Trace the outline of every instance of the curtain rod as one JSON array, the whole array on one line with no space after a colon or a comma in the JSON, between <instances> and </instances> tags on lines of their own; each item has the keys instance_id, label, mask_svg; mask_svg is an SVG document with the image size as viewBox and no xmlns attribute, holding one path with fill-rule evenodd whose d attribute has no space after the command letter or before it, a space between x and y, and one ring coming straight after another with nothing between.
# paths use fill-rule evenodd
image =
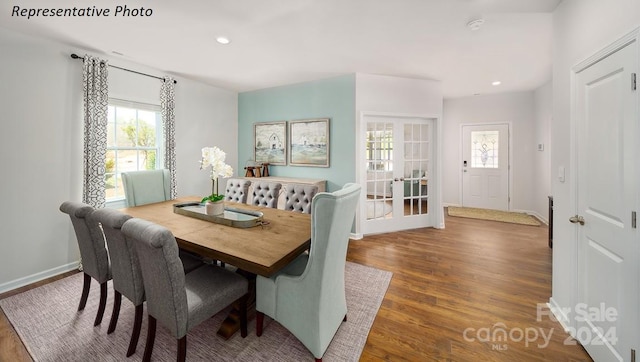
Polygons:
<instances>
[{"instance_id":1,"label":"curtain rod","mask_svg":"<svg viewBox=\"0 0 640 362\"><path fill-rule=\"evenodd\" d=\"M122 70L130 72L137 74L146 76L158 79L164 81L164 78L136 71L120 67L114 65L108 64L109 67L111 67ZM69 56L73 59L79 59L84 61L84 58L77 55L78 54L73 53ZM174 84L177 84L177 81L175 79L173 80Z\"/></svg>"}]
</instances>

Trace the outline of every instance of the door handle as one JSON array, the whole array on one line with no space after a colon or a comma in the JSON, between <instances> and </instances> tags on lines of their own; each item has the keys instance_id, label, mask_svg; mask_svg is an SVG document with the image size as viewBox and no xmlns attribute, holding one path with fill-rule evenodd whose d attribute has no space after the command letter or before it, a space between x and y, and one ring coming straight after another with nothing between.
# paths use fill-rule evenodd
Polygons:
<instances>
[{"instance_id":1,"label":"door handle","mask_svg":"<svg viewBox=\"0 0 640 362\"><path fill-rule=\"evenodd\" d=\"M570 222L575 224L576 223L580 223L578 224L583 225L585 224L585 220L582 216L576 215L574 216L569 218L569 220Z\"/></svg>"},{"instance_id":2,"label":"door handle","mask_svg":"<svg viewBox=\"0 0 640 362\"><path fill-rule=\"evenodd\" d=\"M400 177L402 178L394 178L394 180L395 182L404 181L404 177Z\"/></svg>"}]
</instances>

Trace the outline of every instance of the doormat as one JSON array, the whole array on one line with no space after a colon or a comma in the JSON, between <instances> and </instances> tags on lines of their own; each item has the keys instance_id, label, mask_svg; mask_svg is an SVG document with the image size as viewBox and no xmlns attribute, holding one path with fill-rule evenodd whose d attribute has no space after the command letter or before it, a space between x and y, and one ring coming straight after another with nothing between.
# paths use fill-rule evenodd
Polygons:
<instances>
[{"instance_id":1,"label":"doormat","mask_svg":"<svg viewBox=\"0 0 640 362\"><path fill-rule=\"evenodd\" d=\"M495 210L475 208L448 206L448 216L469 218L502 222L526 225L535 226L540 226L541 224L536 218L525 213L511 212Z\"/></svg>"}]
</instances>

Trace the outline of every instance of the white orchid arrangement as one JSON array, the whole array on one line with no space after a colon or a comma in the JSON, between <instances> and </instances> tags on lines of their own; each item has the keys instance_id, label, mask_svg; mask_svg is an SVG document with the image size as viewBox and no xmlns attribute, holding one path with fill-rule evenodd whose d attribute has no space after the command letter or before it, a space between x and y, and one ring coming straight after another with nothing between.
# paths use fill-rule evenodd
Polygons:
<instances>
[{"instance_id":1,"label":"white orchid arrangement","mask_svg":"<svg viewBox=\"0 0 640 362\"><path fill-rule=\"evenodd\" d=\"M218 177L229 177L233 175L233 171L232 167L224 162L225 161L226 153L217 147L204 147L202 150L202 158L200 162L200 170L204 169L211 168L210 176L212 180L212 194L202 199L202 202L211 201L209 202L221 201L225 196L218 194Z\"/></svg>"}]
</instances>

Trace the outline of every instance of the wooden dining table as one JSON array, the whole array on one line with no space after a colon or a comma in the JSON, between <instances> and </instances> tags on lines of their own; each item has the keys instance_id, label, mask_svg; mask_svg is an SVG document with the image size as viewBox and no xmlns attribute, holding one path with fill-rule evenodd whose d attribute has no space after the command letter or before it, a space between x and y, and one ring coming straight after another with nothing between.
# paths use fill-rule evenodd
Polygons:
<instances>
[{"instance_id":1,"label":"wooden dining table","mask_svg":"<svg viewBox=\"0 0 640 362\"><path fill-rule=\"evenodd\" d=\"M122 209L121 211L129 215L156 223L165 227L173 233L180 248L206 257L233 265L245 271L267 277L272 275L309 248L311 233L311 215L232 202L225 202L229 207L262 212L264 225L247 228L236 228L175 213L173 208L174 204L200 201L195 197L184 197L173 200Z\"/></svg>"},{"instance_id":2,"label":"wooden dining table","mask_svg":"<svg viewBox=\"0 0 640 362\"><path fill-rule=\"evenodd\" d=\"M184 203L201 201L196 197L184 197L173 200L121 209L121 211L133 217L144 219L165 227L172 232L180 248L213 260L217 260L237 267L239 272L249 279L251 292L255 298L255 275L269 277L284 267L309 248L311 235L311 218L309 214L305 214L232 202L225 202L225 206L245 210L262 212L263 216L261 225L248 228L237 228L181 214L174 212L174 205ZM239 323L238 313L232 312L217 333L227 338L236 331Z\"/></svg>"}]
</instances>

